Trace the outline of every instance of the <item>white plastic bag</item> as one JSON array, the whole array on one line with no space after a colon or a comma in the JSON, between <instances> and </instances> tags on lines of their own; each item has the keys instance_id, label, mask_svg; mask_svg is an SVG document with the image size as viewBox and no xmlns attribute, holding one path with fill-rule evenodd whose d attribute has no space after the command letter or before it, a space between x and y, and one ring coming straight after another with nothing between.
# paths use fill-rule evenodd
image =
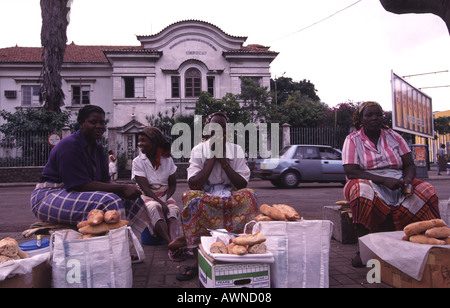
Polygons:
<instances>
[{"instance_id":1,"label":"white plastic bag","mask_svg":"<svg viewBox=\"0 0 450 308\"><path fill-rule=\"evenodd\" d=\"M450 198L447 200L443 200L439 201L439 207L441 218L445 221L448 226L450 226Z\"/></svg>"},{"instance_id":2,"label":"white plastic bag","mask_svg":"<svg viewBox=\"0 0 450 308\"><path fill-rule=\"evenodd\" d=\"M329 287L329 256L330 244L333 222L326 220L303 220L296 222L284 222L280 221L262 222L257 222L253 227L253 233L260 231L264 234L267 239L265 243L268 249L274 256L274 263L271 264L271 286L275 288L325 288Z\"/></svg>"},{"instance_id":3,"label":"white plastic bag","mask_svg":"<svg viewBox=\"0 0 450 308\"><path fill-rule=\"evenodd\" d=\"M53 287L58 288L131 288L133 283L132 268L132 263L130 254L129 235L138 254L139 261L144 258L144 252L138 239L129 227L123 227L118 229L109 231L109 235L79 240L81 234L72 230L57 231L52 236L51 243L52 265Z\"/></svg>"}]
</instances>

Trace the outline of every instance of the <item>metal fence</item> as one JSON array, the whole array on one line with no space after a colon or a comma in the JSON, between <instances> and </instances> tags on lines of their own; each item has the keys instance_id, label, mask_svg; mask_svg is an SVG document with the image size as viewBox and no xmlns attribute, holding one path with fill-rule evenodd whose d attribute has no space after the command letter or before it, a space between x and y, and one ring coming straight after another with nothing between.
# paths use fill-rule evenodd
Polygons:
<instances>
[{"instance_id":1,"label":"metal fence","mask_svg":"<svg viewBox=\"0 0 450 308\"><path fill-rule=\"evenodd\" d=\"M35 166L44 166L48 160L52 145L50 145L49 140L50 135L54 133L61 134L61 132L38 131L26 132L17 131L12 134L6 136L0 132L0 167L12 167Z\"/></svg>"},{"instance_id":2,"label":"metal fence","mask_svg":"<svg viewBox=\"0 0 450 308\"><path fill-rule=\"evenodd\" d=\"M52 148L48 139L51 134L57 133L61 136L61 132L38 131L28 132L22 132L18 131L11 135L7 136L0 133L0 167L15 167L38 166L44 166L48 160L50 152ZM346 134L341 134L339 129L329 128L294 128L290 127L290 144L302 144L329 145L337 148L341 148ZM174 160L177 162L189 162L189 157ZM169 131L164 131L165 135L172 139Z\"/></svg>"},{"instance_id":3,"label":"metal fence","mask_svg":"<svg viewBox=\"0 0 450 308\"><path fill-rule=\"evenodd\" d=\"M335 129L327 127L311 128L303 128L305 127L297 128L290 128L290 140L291 144L300 144L323 145L328 145L337 148L342 148L342 141L339 140L338 135Z\"/></svg>"}]
</instances>

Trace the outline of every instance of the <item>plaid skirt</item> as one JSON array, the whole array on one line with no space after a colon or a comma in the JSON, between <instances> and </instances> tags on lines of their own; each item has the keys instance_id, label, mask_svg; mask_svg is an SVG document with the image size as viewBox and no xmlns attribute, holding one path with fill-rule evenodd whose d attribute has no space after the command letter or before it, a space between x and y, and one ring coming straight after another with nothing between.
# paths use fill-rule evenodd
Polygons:
<instances>
[{"instance_id":1,"label":"plaid skirt","mask_svg":"<svg viewBox=\"0 0 450 308\"><path fill-rule=\"evenodd\" d=\"M200 243L200 237L211 235L207 229L225 229L230 232L237 233L242 233L246 224L254 218L258 212L257 201L255 192L251 189L247 188L231 192L231 197L219 197L207 194L203 191L194 190L188 191L183 193L182 198L184 206L181 216L181 220L184 233L186 238L188 248L196 248Z\"/></svg>"},{"instance_id":2,"label":"plaid skirt","mask_svg":"<svg viewBox=\"0 0 450 308\"><path fill-rule=\"evenodd\" d=\"M123 199L116 194L102 191L83 192L67 191L66 189L57 187L48 187L46 188L36 188L32 193L30 202L32 211L37 218L41 221L59 224L75 225L81 221L85 220L90 211L94 209L100 209L104 211L111 210L117 210L122 219L128 220L132 229L136 234L140 235L149 224L150 220L147 213L144 202L141 198L134 200Z\"/></svg>"},{"instance_id":3,"label":"plaid skirt","mask_svg":"<svg viewBox=\"0 0 450 308\"><path fill-rule=\"evenodd\" d=\"M439 205L438 197L434 188L431 184L414 178L412 183L413 189L413 194L404 200L400 205L394 206L389 205L379 197L373 188L371 181L362 179L349 180L344 188L344 196L350 203L352 214L354 224L361 224L371 231L376 231L380 224L385 220L388 215L392 216L396 230L402 230L407 225L413 222L440 218Z\"/></svg>"}]
</instances>

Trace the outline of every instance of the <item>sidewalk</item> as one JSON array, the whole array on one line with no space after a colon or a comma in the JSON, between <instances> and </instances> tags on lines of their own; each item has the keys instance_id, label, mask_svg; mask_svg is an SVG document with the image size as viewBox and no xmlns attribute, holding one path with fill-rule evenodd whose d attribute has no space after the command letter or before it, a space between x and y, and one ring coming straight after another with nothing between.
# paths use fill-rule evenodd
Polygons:
<instances>
[{"instance_id":1,"label":"sidewalk","mask_svg":"<svg viewBox=\"0 0 450 308\"><path fill-rule=\"evenodd\" d=\"M198 288L198 279L185 282L181 282L175 279L180 267L186 265L190 265L195 261L192 259L188 259L182 262L174 262L169 260L167 245L151 246L143 245L146 259L141 263L137 264L133 264L133 273L134 281L133 288ZM329 264L329 276L330 288L385 288L390 286L382 283L376 284L368 284L366 277L370 269L366 268L353 268L350 263L351 259L359 249L358 244L342 244L333 239L331 241ZM29 205L26 206L27 210L19 212L17 204L29 201L29 194L32 188L35 183L0 183L0 187L9 193L10 196L3 194L2 199L8 198L11 206L0 206L0 218L1 222L0 229L0 239L9 236L16 238L20 243L29 240L22 237L21 232L24 230L23 225L29 226L27 219ZM442 175L437 177L437 171L435 168L428 172L429 178L427 180L437 181L444 187L448 187L446 181L450 181L450 176ZM271 190L267 190L266 194L271 196L269 200L261 198L260 202L270 202L277 198ZM8 217L8 215L14 215L12 221L5 221L1 219L3 217ZM188 186L185 182L180 181L180 191ZM317 200L317 205L323 206L324 200ZM311 218L306 216L305 219L318 219L317 217ZM290 193L295 193L295 190L289 190ZM11 197L17 195L17 200Z\"/></svg>"}]
</instances>

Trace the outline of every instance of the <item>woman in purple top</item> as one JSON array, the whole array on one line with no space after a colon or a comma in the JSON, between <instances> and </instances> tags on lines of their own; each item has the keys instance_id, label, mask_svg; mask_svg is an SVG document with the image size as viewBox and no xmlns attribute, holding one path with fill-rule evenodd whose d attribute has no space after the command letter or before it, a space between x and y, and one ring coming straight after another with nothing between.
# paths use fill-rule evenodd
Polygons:
<instances>
[{"instance_id":1,"label":"woman in purple top","mask_svg":"<svg viewBox=\"0 0 450 308\"><path fill-rule=\"evenodd\" d=\"M31 208L36 217L42 221L60 224L75 225L79 222L86 219L88 214L92 209L113 210L118 210L122 219L129 220L133 231L139 234L148 226L149 220L143 201L140 197L141 192L136 185L110 183L108 159L102 146L98 141L106 130L105 113L102 108L92 105L87 105L79 111L77 119L80 129L71 135L61 140L51 152L49 160L43 170L40 181L33 192L31 198Z\"/></svg>"}]
</instances>

